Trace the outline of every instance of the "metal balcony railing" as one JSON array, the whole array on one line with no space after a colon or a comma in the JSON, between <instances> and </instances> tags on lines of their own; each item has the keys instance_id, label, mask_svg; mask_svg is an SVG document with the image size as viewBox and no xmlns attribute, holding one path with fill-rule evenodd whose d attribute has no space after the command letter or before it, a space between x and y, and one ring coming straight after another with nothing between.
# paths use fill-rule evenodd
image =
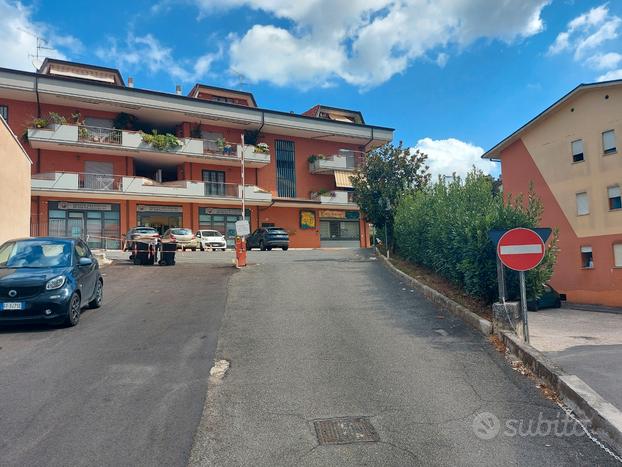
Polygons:
<instances>
[{"instance_id":1,"label":"metal balcony railing","mask_svg":"<svg viewBox=\"0 0 622 467\"><path fill-rule=\"evenodd\" d=\"M236 158L238 158L237 149L237 143L228 142L223 140L211 140L203 139L203 152L206 154Z\"/></svg>"},{"instance_id":2,"label":"metal balcony railing","mask_svg":"<svg viewBox=\"0 0 622 467\"><path fill-rule=\"evenodd\" d=\"M105 128L82 125L79 125L78 130L78 141L85 142L120 145L122 144L122 130L111 128Z\"/></svg>"}]
</instances>

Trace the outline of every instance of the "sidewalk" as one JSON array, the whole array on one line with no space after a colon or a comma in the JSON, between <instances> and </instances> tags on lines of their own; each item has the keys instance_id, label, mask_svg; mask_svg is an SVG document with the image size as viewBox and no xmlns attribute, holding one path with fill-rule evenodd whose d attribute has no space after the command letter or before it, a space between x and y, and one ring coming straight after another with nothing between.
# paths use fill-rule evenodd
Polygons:
<instances>
[{"instance_id":1,"label":"sidewalk","mask_svg":"<svg viewBox=\"0 0 622 467\"><path fill-rule=\"evenodd\" d=\"M607 313L569 308L543 310L529 313L530 343L569 373L577 375L603 397L618 408L622 409L622 331L622 314Z\"/></svg>"}]
</instances>

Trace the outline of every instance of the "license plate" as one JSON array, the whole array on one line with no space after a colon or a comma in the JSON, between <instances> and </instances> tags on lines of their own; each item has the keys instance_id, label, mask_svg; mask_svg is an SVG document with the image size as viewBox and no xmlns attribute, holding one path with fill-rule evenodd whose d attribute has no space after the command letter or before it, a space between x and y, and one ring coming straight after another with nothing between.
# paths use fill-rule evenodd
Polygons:
<instances>
[{"instance_id":1,"label":"license plate","mask_svg":"<svg viewBox=\"0 0 622 467\"><path fill-rule=\"evenodd\" d=\"M25 307L23 302L5 302L0 304L1 309L4 310L21 310Z\"/></svg>"}]
</instances>

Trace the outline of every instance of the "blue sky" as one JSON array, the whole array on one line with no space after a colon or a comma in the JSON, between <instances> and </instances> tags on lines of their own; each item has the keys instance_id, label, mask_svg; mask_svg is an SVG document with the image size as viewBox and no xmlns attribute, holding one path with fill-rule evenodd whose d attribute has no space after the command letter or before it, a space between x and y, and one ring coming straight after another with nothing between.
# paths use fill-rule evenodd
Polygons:
<instances>
[{"instance_id":1,"label":"blue sky","mask_svg":"<svg viewBox=\"0 0 622 467\"><path fill-rule=\"evenodd\" d=\"M11 32L0 39L0 67L33 69L27 54L35 52L35 39L25 31L43 36L51 49L41 53L72 60L120 68L124 77L133 76L137 87L169 91L181 83L186 93L196 81L253 91L260 106L299 113L318 103L361 110L369 123L396 128L396 139L429 153L435 173L464 172L474 161L486 170L491 169L477 158L483 149L487 149L580 83L622 77L622 1L554 0L356 0L264 0L108 1L105 8L58 1L53 2L0 0L0 27Z\"/></svg>"}]
</instances>

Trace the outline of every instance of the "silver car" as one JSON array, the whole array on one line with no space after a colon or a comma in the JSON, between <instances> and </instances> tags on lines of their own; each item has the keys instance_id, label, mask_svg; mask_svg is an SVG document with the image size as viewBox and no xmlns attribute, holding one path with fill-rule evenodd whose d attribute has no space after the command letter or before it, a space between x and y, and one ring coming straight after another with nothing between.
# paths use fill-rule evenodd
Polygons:
<instances>
[{"instance_id":1,"label":"silver car","mask_svg":"<svg viewBox=\"0 0 622 467\"><path fill-rule=\"evenodd\" d=\"M199 242L193 233L191 229L183 228L171 228L166 231L162 237L162 243L170 243L174 242L177 243L177 248L183 250L190 249L195 252L199 246Z\"/></svg>"},{"instance_id":2,"label":"silver car","mask_svg":"<svg viewBox=\"0 0 622 467\"><path fill-rule=\"evenodd\" d=\"M226 240L223 234L217 231L213 230L201 230L196 232L196 238L198 239L201 250L209 249L214 250L220 250L225 251L227 246Z\"/></svg>"}]
</instances>

